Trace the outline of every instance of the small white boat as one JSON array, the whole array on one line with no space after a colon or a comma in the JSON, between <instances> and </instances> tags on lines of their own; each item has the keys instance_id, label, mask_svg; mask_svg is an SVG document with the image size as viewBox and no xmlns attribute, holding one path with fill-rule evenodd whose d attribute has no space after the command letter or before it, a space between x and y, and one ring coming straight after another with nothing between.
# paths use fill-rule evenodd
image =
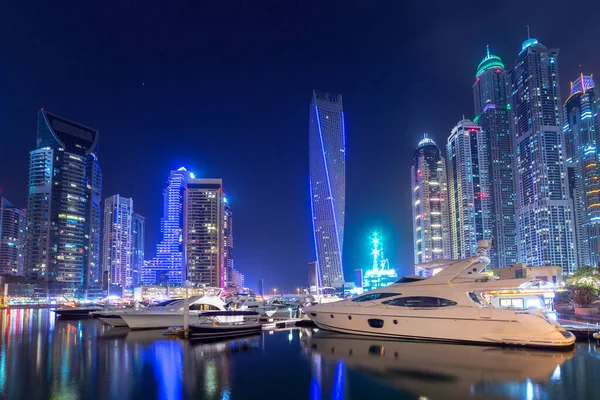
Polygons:
<instances>
[{"instance_id":1,"label":"small white boat","mask_svg":"<svg viewBox=\"0 0 600 400\"><path fill-rule=\"evenodd\" d=\"M184 300L182 299L170 299L149 307L140 309L130 308L116 309L93 312L92 315L108 325L115 327L127 327L127 323L123 320L122 315L127 313L145 311L156 311L163 310L175 307L175 305L180 303L183 304Z\"/></svg>"},{"instance_id":2,"label":"small white boat","mask_svg":"<svg viewBox=\"0 0 600 400\"><path fill-rule=\"evenodd\" d=\"M85 306L65 306L55 309L54 312L57 317L64 319L78 319L89 318L92 316L91 313L103 310L103 307L94 305L87 305Z\"/></svg>"},{"instance_id":3,"label":"small white boat","mask_svg":"<svg viewBox=\"0 0 600 400\"><path fill-rule=\"evenodd\" d=\"M192 338L201 339L213 339L235 337L253 334L260 333L262 329L262 324L257 320L259 316L258 312L248 311L207 311L200 315L198 321L190 323L190 334Z\"/></svg>"},{"instance_id":4,"label":"small white boat","mask_svg":"<svg viewBox=\"0 0 600 400\"><path fill-rule=\"evenodd\" d=\"M455 261L435 261L426 266L442 269L437 274L428 278L416 277L404 278L387 287L368 292L356 298L308 307L304 310L318 327L327 330L345 333L382 337L483 344L492 344L558 348L573 346L576 337L560 325L543 314L542 310L495 308L484 299L481 293L510 289L523 289L540 283L534 279L515 279L497 280L491 276L479 273L489 264L487 241L481 241L476 257Z\"/></svg>"}]
</instances>

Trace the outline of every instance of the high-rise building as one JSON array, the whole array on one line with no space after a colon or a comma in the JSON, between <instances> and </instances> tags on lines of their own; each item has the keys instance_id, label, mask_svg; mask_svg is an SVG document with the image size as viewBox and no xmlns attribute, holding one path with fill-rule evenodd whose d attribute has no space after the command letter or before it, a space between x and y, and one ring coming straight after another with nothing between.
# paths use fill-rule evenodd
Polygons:
<instances>
[{"instance_id":1,"label":"high-rise building","mask_svg":"<svg viewBox=\"0 0 600 400\"><path fill-rule=\"evenodd\" d=\"M128 288L132 286L132 274L133 226L133 199L123 197L117 194L105 199L104 204L104 212L103 267L108 273L111 284L118 285L124 288Z\"/></svg>"},{"instance_id":2,"label":"high-rise building","mask_svg":"<svg viewBox=\"0 0 600 400\"><path fill-rule=\"evenodd\" d=\"M189 282L193 285L204 284L215 287L225 287L224 276L224 246L225 198L221 179L189 179L185 193L184 210L184 228L185 258L187 266L187 274Z\"/></svg>"},{"instance_id":3,"label":"high-rise building","mask_svg":"<svg viewBox=\"0 0 600 400\"><path fill-rule=\"evenodd\" d=\"M573 197L578 263L580 265L597 265L600 261L600 173L598 149L598 136L600 136L600 97L595 94L595 84L591 76L585 76L581 74L571 85L570 94L564 105L564 132L565 136L567 165L571 165L569 177L573 183L571 196Z\"/></svg>"},{"instance_id":4,"label":"high-rise building","mask_svg":"<svg viewBox=\"0 0 600 400\"><path fill-rule=\"evenodd\" d=\"M413 223L414 257L415 264L425 263L437 259L451 259L451 246L447 178L445 161L438 146L425 134L423 139L419 143L415 151L411 172Z\"/></svg>"},{"instance_id":5,"label":"high-rise building","mask_svg":"<svg viewBox=\"0 0 600 400\"><path fill-rule=\"evenodd\" d=\"M179 285L184 284L184 251L183 236L184 214L184 196L191 174L182 166L177 170L172 170L163 194L163 216L161 220L161 229L162 239L157 245L156 255L155 259L146 262L142 274L142 283L148 285L162 284Z\"/></svg>"},{"instance_id":6,"label":"high-rise building","mask_svg":"<svg viewBox=\"0 0 600 400\"><path fill-rule=\"evenodd\" d=\"M491 254L491 265L497 267L505 267L517 263L517 239L515 214L514 173L512 139L510 132L510 115L509 94L506 71L500 58L490 53L488 48L487 55L478 65L475 82L473 86L475 113L474 121L482 127L488 153L488 164L490 188L489 198L491 205L491 223L492 235L495 240L495 248Z\"/></svg>"},{"instance_id":7,"label":"high-rise building","mask_svg":"<svg viewBox=\"0 0 600 400\"><path fill-rule=\"evenodd\" d=\"M23 255L23 249L25 242L26 219L24 211L12 205L7 199L0 197L0 275L22 275L24 262Z\"/></svg>"},{"instance_id":8,"label":"high-rise building","mask_svg":"<svg viewBox=\"0 0 600 400\"><path fill-rule=\"evenodd\" d=\"M525 41L517 58L514 69L510 71L511 99L515 153L515 172L517 227L520 260L528 265L551 266L561 266L565 273L572 272L577 266L575 243L573 204L568 194L567 171L565 163L565 150L562 128L562 109L558 69L558 49L550 49L532 38Z\"/></svg>"},{"instance_id":9,"label":"high-rise building","mask_svg":"<svg viewBox=\"0 0 600 400\"><path fill-rule=\"evenodd\" d=\"M232 275L234 266L233 259L233 218L231 208L226 197L223 197L224 207L223 237L223 248L224 282L228 284L233 282Z\"/></svg>"},{"instance_id":10,"label":"high-rise building","mask_svg":"<svg viewBox=\"0 0 600 400\"><path fill-rule=\"evenodd\" d=\"M452 130L447 143L447 172L450 209L450 221L452 240L452 258L461 259L474 256L476 252L478 240L492 238L492 226L488 161L488 150L486 141L481 127L469 120L462 119Z\"/></svg>"},{"instance_id":11,"label":"high-rise building","mask_svg":"<svg viewBox=\"0 0 600 400\"><path fill-rule=\"evenodd\" d=\"M37 136L37 147L30 153L29 174L29 187L25 258L25 273L28 277L46 280L48 289L48 295L52 297L66 295L82 297L85 289L99 284L100 200L102 177L96 155L99 133L95 130L42 110L38 113Z\"/></svg>"},{"instance_id":12,"label":"high-rise building","mask_svg":"<svg viewBox=\"0 0 600 400\"><path fill-rule=\"evenodd\" d=\"M141 216L140 214L134 213L132 223L132 249L131 274L132 286L139 286L141 283L141 274L144 267L145 245L145 217Z\"/></svg>"},{"instance_id":13,"label":"high-rise building","mask_svg":"<svg viewBox=\"0 0 600 400\"><path fill-rule=\"evenodd\" d=\"M345 126L342 99L341 95L322 93L314 91L309 109L309 164L311 207L314 239L320 286L327 286L342 287L344 280L344 276L342 260L344 236L345 192Z\"/></svg>"}]
</instances>

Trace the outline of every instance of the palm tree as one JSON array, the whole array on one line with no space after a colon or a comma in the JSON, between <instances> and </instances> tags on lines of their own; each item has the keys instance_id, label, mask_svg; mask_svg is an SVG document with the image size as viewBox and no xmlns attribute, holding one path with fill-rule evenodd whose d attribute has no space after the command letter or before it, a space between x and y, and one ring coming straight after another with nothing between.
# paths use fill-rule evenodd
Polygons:
<instances>
[{"instance_id":1,"label":"palm tree","mask_svg":"<svg viewBox=\"0 0 600 400\"><path fill-rule=\"evenodd\" d=\"M573 275L566 279L569 285L580 286L590 286L596 289L600 289L600 268L591 266L581 266L574 271Z\"/></svg>"}]
</instances>

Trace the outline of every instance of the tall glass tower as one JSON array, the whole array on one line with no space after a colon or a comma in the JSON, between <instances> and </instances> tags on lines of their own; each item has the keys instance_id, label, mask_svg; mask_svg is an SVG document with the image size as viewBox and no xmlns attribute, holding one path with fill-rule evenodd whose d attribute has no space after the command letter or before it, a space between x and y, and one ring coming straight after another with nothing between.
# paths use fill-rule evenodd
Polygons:
<instances>
[{"instance_id":1,"label":"tall glass tower","mask_svg":"<svg viewBox=\"0 0 600 400\"><path fill-rule=\"evenodd\" d=\"M448 185L450 204L450 220L452 239L452 258L461 259L473 256L477 249L477 241L483 239L490 239L492 235L492 215L488 162L489 152L486 139L481 127L469 120L463 119L452 130L447 143L447 157Z\"/></svg>"},{"instance_id":2,"label":"tall glass tower","mask_svg":"<svg viewBox=\"0 0 600 400\"><path fill-rule=\"evenodd\" d=\"M520 261L533 265L561 266L564 273L572 272L577 266L573 217L573 204L568 192L567 174L562 127L562 109L558 71L558 50L548 48L532 38L524 42L513 69L510 74L513 132L515 143L515 174L517 227Z\"/></svg>"},{"instance_id":3,"label":"tall glass tower","mask_svg":"<svg viewBox=\"0 0 600 400\"><path fill-rule=\"evenodd\" d=\"M343 251L345 203L345 133L342 95L323 93L314 90L309 110L309 161L310 189L312 217L319 281L321 286L342 287L344 280L342 259Z\"/></svg>"},{"instance_id":4,"label":"tall glass tower","mask_svg":"<svg viewBox=\"0 0 600 400\"><path fill-rule=\"evenodd\" d=\"M24 211L12 205L7 199L0 197L0 275L23 275L23 249L25 242L26 219Z\"/></svg>"},{"instance_id":5,"label":"tall glass tower","mask_svg":"<svg viewBox=\"0 0 600 400\"><path fill-rule=\"evenodd\" d=\"M47 283L48 295L52 297L65 295L83 298L85 289L97 285L100 279L99 262L100 227L100 200L102 177L96 155L99 133L95 130L42 110L38 113L37 136L37 147L30 153L28 202L25 263L25 275L35 279L44 279Z\"/></svg>"},{"instance_id":6,"label":"tall glass tower","mask_svg":"<svg viewBox=\"0 0 600 400\"><path fill-rule=\"evenodd\" d=\"M446 168L445 161L439 148L433 140L425 136L419 143L415 151L411 171L412 195L413 225L414 257L415 265L438 259L451 259L451 249L449 211Z\"/></svg>"},{"instance_id":7,"label":"tall glass tower","mask_svg":"<svg viewBox=\"0 0 600 400\"><path fill-rule=\"evenodd\" d=\"M564 113L565 119L564 128L567 164L573 167L569 169L573 184L571 189L574 206L574 219L576 231L577 252L579 265L597 265L600 261L600 174L598 150L598 137L600 133L600 99L595 92L595 84L591 76L585 76L581 74L571 85L570 94L564 105Z\"/></svg>"},{"instance_id":8,"label":"tall glass tower","mask_svg":"<svg viewBox=\"0 0 600 400\"><path fill-rule=\"evenodd\" d=\"M475 82L473 86L475 113L474 122L481 126L489 153L488 162L488 168L490 176L490 199L492 214L492 232L496 245L491 255L491 266L496 267L505 267L517 263L517 251L514 184L513 175L513 158L512 139L510 133L510 116L509 93L506 73L502 62L500 58L490 53L488 48L487 55L478 65Z\"/></svg>"},{"instance_id":9,"label":"tall glass tower","mask_svg":"<svg viewBox=\"0 0 600 400\"><path fill-rule=\"evenodd\" d=\"M123 197L117 194L105 199L104 204L104 213L103 268L109 272L110 283L118 285L124 288L128 288L132 286L132 260L133 238L133 199Z\"/></svg>"},{"instance_id":10,"label":"tall glass tower","mask_svg":"<svg viewBox=\"0 0 600 400\"><path fill-rule=\"evenodd\" d=\"M134 213L132 223L132 248L133 246L132 255L131 271L132 285L134 286L139 286L141 282L141 274L144 267L145 251L145 217L137 213Z\"/></svg>"}]
</instances>

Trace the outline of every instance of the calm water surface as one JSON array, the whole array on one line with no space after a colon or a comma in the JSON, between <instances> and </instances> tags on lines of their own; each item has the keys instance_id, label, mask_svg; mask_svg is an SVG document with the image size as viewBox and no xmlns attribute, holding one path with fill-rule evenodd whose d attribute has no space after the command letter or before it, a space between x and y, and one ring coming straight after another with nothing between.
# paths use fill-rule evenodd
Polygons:
<instances>
[{"instance_id":1,"label":"calm water surface","mask_svg":"<svg viewBox=\"0 0 600 400\"><path fill-rule=\"evenodd\" d=\"M0 398L13 399L302 399L369 399L600 399L600 348L594 343L579 344L572 352L554 352L504 348L374 340L299 329L264 333L254 337L207 344L167 338L158 331L131 331L103 326L98 320L70 321L56 320L53 312L46 310L1 310L0 315Z\"/></svg>"}]
</instances>

